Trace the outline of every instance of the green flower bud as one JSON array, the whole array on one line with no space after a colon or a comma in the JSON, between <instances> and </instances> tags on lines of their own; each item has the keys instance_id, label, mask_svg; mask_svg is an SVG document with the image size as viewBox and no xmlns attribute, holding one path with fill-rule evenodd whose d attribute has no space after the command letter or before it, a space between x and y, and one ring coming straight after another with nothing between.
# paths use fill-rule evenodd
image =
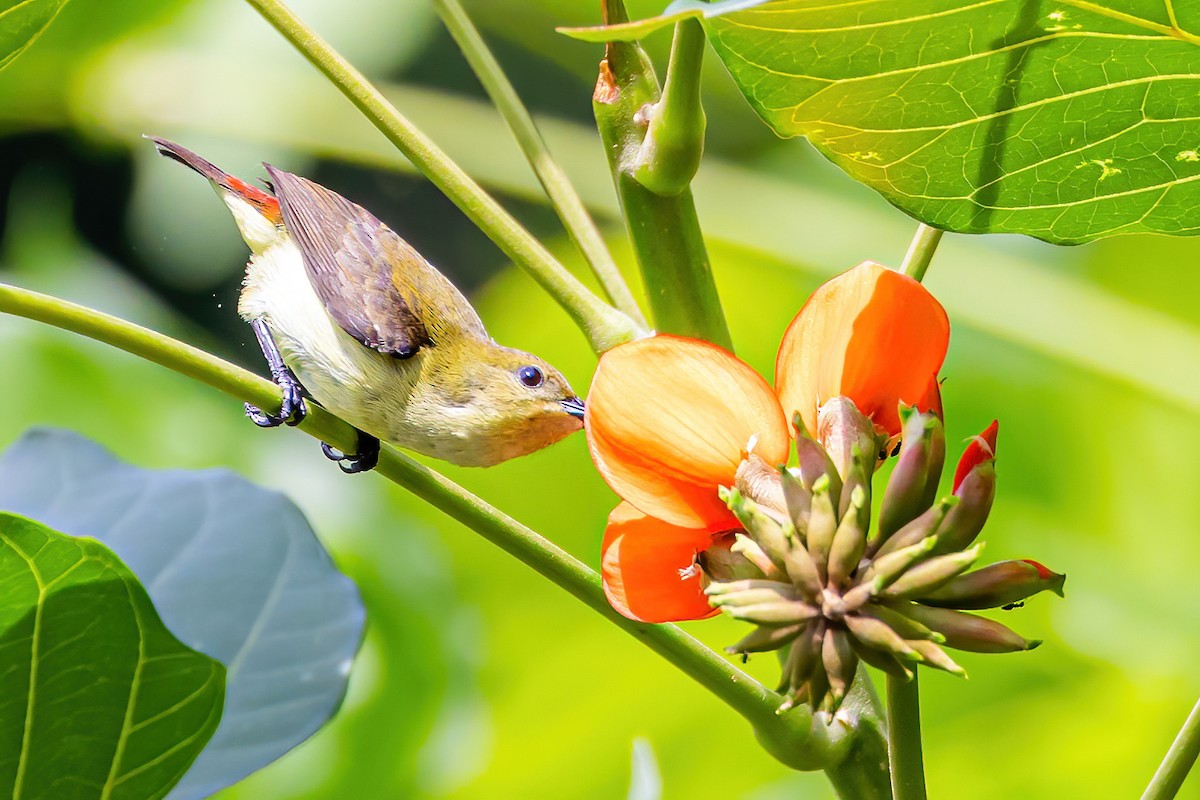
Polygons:
<instances>
[{"instance_id":1,"label":"green flower bud","mask_svg":"<svg viewBox=\"0 0 1200 800\"><path fill-rule=\"evenodd\" d=\"M910 681L913 676L912 670L892 654L871 648L856 638L851 637L851 646L863 662L884 672Z\"/></svg>"},{"instance_id":2,"label":"green flower bud","mask_svg":"<svg viewBox=\"0 0 1200 800\"><path fill-rule=\"evenodd\" d=\"M1042 643L1038 640L1027 640L1000 623L975 615L950 609L932 608L913 603L901 607L893 606L909 617L940 633L945 637L947 646L971 652L990 653L1000 653L1033 650Z\"/></svg>"},{"instance_id":3,"label":"green flower bud","mask_svg":"<svg viewBox=\"0 0 1200 800\"><path fill-rule=\"evenodd\" d=\"M779 601L746 606L722 606L722 610L733 618L763 626L774 626L791 625L810 621L820 616L820 609L798 601L792 602Z\"/></svg>"},{"instance_id":4,"label":"green flower bud","mask_svg":"<svg viewBox=\"0 0 1200 800\"><path fill-rule=\"evenodd\" d=\"M793 542L788 548L784 555L784 563L787 574L805 598L811 601L816 601L821 598L824 585L816 563L805 547L799 542Z\"/></svg>"},{"instance_id":5,"label":"green flower bud","mask_svg":"<svg viewBox=\"0 0 1200 800\"><path fill-rule=\"evenodd\" d=\"M781 555L787 547L787 540L782 523L774 516L756 502L746 497L737 489L729 489L722 487L719 494L744 527L746 534L776 566L783 567ZM770 474L773 479L776 473L772 470Z\"/></svg>"},{"instance_id":6,"label":"green flower bud","mask_svg":"<svg viewBox=\"0 0 1200 800\"><path fill-rule=\"evenodd\" d=\"M885 623L877 619L860 615L852 615L845 618L846 625L850 632L867 646L890 654L902 659L912 661L920 661L921 657L904 639Z\"/></svg>"},{"instance_id":7,"label":"green flower bud","mask_svg":"<svg viewBox=\"0 0 1200 800\"><path fill-rule=\"evenodd\" d=\"M872 617L884 623L912 645L913 641L932 641L939 644L946 642L944 636L911 618L891 608L876 603L872 603L862 608L860 614Z\"/></svg>"},{"instance_id":8,"label":"green flower bud","mask_svg":"<svg viewBox=\"0 0 1200 800\"><path fill-rule=\"evenodd\" d=\"M807 548L823 580L826 576L829 554L838 524L838 520L830 494L830 482L826 477L817 481L814 487L807 539Z\"/></svg>"},{"instance_id":9,"label":"green flower bud","mask_svg":"<svg viewBox=\"0 0 1200 800\"><path fill-rule=\"evenodd\" d=\"M967 677L965 670L952 660L946 652L937 644L931 641L911 641L911 646L922 656L924 664L950 673L963 678Z\"/></svg>"},{"instance_id":10,"label":"green flower bud","mask_svg":"<svg viewBox=\"0 0 1200 800\"><path fill-rule=\"evenodd\" d=\"M835 709L840 705L855 677L859 660L853 649L848 635L845 630L830 625L825 632L822 648L822 665L829 682L831 698L831 708Z\"/></svg>"},{"instance_id":11,"label":"green flower bud","mask_svg":"<svg viewBox=\"0 0 1200 800\"><path fill-rule=\"evenodd\" d=\"M939 550L943 552L962 549L970 545L981 531L990 512L995 493L996 474L993 460L977 465L965 478L954 495L959 498L959 503L949 510L939 529Z\"/></svg>"},{"instance_id":12,"label":"green flower bud","mask_svg":"<svg viewBox=\"0 0 1200 800\"><path fill-rule=\"evenodd\" d=\"M782 467L780 473L781 485L787 511L797 535L802 541L806 541L808 525L811 510L812 494L811 487L805 484L801 471L795 468Z\"/></svg>"},{"instance_id":13,"label":"green flower bud","mask_svg":"<svg viewBox=\"0 0 1200 800\"><path fill-rule=\"evenodd\" d=\"M779 601L791 601L799 599L795 587L788 583L780 581L750 579L737 581L711 583L705 590L705 594L710 598L710 602L714 607L737 606L746 606Z\"/></svg>"},{"instance_id":14,"label":"green flower bud","mask_svg":"<svg viewBox=\"0 0 1200 800\"><path fill-rule=\"evenodd\" d=\"M944 456L944 430L940 419L936 415L902 408L900 413L905 425L900 453L885 490L881 507L877 535L881 540L885 540L928 509L936 493ZM935 445L935 437L940 441L940 447Z\"/></svg>"},{"instance_id":15,"label":"green flower bud","mask_svg":"<svg viewBox=\"0 0 1200 800\"><path fill-rule=\"evenodd\" d=\"M918 597L935 589L970 568L978 558L982 549L982 545L977 545L969 550L932 558L910 568L881 593L886 597L893 598Z\"/></svg>"},{"instance_id":16,"label":"green flower bud","mask_svg":"<svg viewBox=\"0 0 1200 800\"><path fill-rule=\"evenodd\" d=\"M885 541L875 538L869 539L868 552L878 558L900 549L906 548L938 533L945 516L959 501L958 497L951 496L942 499L935 505L919 516Z\"/></svg>"},{"instance_id":17,"label":"green flower bud","mask_svg":"<svg viewBox=\"0 0 1200 800\"><path fill-rule=\"evenodd\" d=\"M857 568L865 552L867 532L863 522L863 508L870 500L862 487L855 487L852 492L851 505L847 513L843 516L834 536L830 551L828 570L830 583L840 587L845 586L850 576Z\"/></svg>"},{"instance_id":18,"label":"green flower bud","mask_svg":"<svg viewBox=\"0 0 1200 800\"><path fill-rule=\"evenodd\" d=\"M998 424L994 421L983 433L973 438L962 456L956 469L953 490L961 502L948 512L941 528L941 543L938 548L943 552L962 549L970 545L979 534L990 511L995 493L995 465Z\"/></svg>"},{"instance_id":19,"label":"green flower bud","mask_svg":"<svg viewBox=\"0 0 1200 800\"><path fill-rule=\"evenodd\" d=\"M840 497L841 479L834 464L825 448L805 429L801 415L797 412L793 417L793 423L797 431L796 444L798 471L805 487L811 490L816 480L823 475L829 476L832 482L831 491L835 498Z\"/></svg>"},{"instance_id":20,"label":"green flower bud","mask_svg":"<svg viewBox=\"0 0 1200 800\"><path fill-rule=\"evenodd\" d=\"M719 582L728 581L738 582L738 581L764 578L764 572L753 563L727 546L713 546L697 555L697 559L704 572L711 580ZM715 582L712 586L723 585Z\"/></svg>"},{"instance_id":21,"label":"green flower bud","mask_svg":"<svg viewBox=\"0 0 1200 800\"><path fill-rule=\"evenodd\" d=\"M862 582L878 581L880 591L895 581L914 564L928 556L937 544L937 537L935 536L917 542L907 547L884 554L877 555L862 575Z\"/></svg>"},{"instance_id":22,"label":"green flower bud","mask_svg":"<svg viewBox=\"0 0 1200 800\"><path fill-rule=\"evenodd\" d=\"M868 475L873 472L874 458L879 449L873 423L863 415L848 397L838 397L828 401L819 408L817 439L827 452L844 484L839 504L849 502L846 493L856 481L853 471L856 450L870 460L872 468L867 470Z\"/></svg>"},{"instance_id":23,"label":"green flower bud","mask_svg":"<svg viewBox=\"0 0 1200 800\"><path fill-rule=\"evenodd\" d=\"M746 636L734 645L726 648L726 652L730 654L742 654L754 652L764 652L777 649L795 640L805 628L805 623L784 627L757 627Z\"/></svg>"},{"instance_id":24,"label":"green flower bud","mask_svg":"<svg viewBox=\"0 0 1200 800\"><path fill-rule=\"evenodd\" d=\"M747 536L741 533L737 533L733 544L730 548L731 552L741 556L758 568L764 577L772 579L781 577L780 571L773 561L763 550L760 546Z\"/></svg>"},{"instance_id":25,"label":"green flower bud","mask_svg":"<svg viewBox=\"0 0 1200 800\"><path fill-rule=\"evenodd\" d=\"M986 609L1009 605L1023 600L1044 590L1049 590L1062 597L1066 575L1053 572L1037 562L1026 560L1015 560L995 563L975 571L957 576L929 594L920 595L919 601L926 605L960 609Z\"/></svg>"}]
</instances>

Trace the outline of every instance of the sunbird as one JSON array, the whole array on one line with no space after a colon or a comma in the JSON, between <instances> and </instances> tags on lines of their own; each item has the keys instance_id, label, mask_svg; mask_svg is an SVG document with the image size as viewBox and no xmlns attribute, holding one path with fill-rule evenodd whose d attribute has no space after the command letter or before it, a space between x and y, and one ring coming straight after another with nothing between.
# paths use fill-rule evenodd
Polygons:
<instances>
[{"instance_id":1,"label":"sunbird","mask_svg":"<svg viewBox=\"0 0 1200 800\"><path fill-rule=\"evenodd\" d=\"M537 356L494 343L472 305L454 285L398 235L364 208L306 178L266 165L268 192L233 177L183 146L148 135L162 155L182 163L208 179L229 210L250 252L237 313L250 324L284 398L279 414L269 414L247 403L246 414L260 427L298 424L306 413L306 396L359 429L357 453L344 454L322 442L322 450L346 472L362 472L376 466L381 440L461 466L488 466L539 450L583 427L584 405L560 372Z\"/></svg>"}]
</instances>

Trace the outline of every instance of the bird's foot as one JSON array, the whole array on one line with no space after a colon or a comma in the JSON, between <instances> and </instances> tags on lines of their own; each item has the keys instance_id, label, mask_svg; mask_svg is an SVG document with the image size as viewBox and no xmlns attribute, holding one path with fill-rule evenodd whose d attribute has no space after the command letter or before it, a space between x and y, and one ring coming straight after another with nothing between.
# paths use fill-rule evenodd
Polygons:
<instances>
[{"instance_id":1,"label":"bird's foot","mask_svg":"<svg viewBox=\"0 0 1200 800\"><path fill-rule=\"evenodd\" d=\"M338 463L339 469L348 474L354 474L371 470L377 465L380 453L380 440L360 430L358 434L357 452L353 454L345 454L322 441L321 448L326 457Z\"/></svg>"},{"instance_id":2,"label":"bird's foot","mask_svg":"<svg viewBox=\"0 0 1200 800\"><path fill-rule=\"evenodd\" d=\"M284 370L274 377L282 392L281 408L278 414L270 414L249 403L245 404L245 413L255 425L265 428L275 427L285 424L292 426L298 425L307 415L307 408L303 395L305 390L290 370Z\"/></svg>"}]
</instances>

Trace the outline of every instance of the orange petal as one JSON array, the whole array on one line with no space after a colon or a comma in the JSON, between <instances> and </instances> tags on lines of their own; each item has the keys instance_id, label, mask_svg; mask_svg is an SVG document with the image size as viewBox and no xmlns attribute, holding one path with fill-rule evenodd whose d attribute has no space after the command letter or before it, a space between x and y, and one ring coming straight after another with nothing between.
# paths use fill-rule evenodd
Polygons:
<instances>
[{"instance_id":1,"label":"orange petal","mask_svg":"<svg viewBox=\"0 0 1200 800\"><path fill-rule=\"evenodd\" d=\"M715 526L736 527L733 516L717 496L717 486L734 484L736 471L752 438L755 442L753 451L771 465L786 462L789 442L787 426L774 392L762 377L731 354L705 341L661 335L615 347L602 355L586 403L585 425L592 458L601 474L616 493L642 511L674 525L696 528Z\"/></svg>"},{"instance_id":2,"label":"orange petal","mask_svg":"<svg viewBox=\"0 0 1200 800\"><path fill-rule=\"evenodd\" d=\"M695 562L696 554L712 545L714 534L707 530L674 526L642 513L627 503L621 503L610 515L603 542L602 571L604 590L612 607L630 619L653 623L699 619L717 614L703 593L702 574Z\"/></svg>"},{"instance_id":3,"label":"orange petal","mask_svg":"<svg viewBox=\"0 0 1200 800\"><path fill-rule=\"evenodd\" d=\"M945 358L949 339L949 324L944 309L918 281L873 262L865 262L820 286L793 320L783 338L776 364L776 389L788 418L798 410L809 430L816 430L817 408L831 398L844 395L852 399L862 412L890 435L901 433L898 404L919 405L928 401L930 388Z\"/></svg>"}]
</instances>

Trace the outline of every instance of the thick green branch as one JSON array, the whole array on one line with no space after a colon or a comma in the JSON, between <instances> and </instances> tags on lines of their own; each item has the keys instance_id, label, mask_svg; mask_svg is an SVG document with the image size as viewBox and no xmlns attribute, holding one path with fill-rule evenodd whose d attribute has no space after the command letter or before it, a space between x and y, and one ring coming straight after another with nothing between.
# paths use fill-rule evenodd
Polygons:
<instances>
[{"instance_id":1,"label":"thick green branch","mask_svg":"<svg viewBox=\"0 0 1200 800\"><path fill-rule=\"evenodd\" d=\"M642 335L640 327L626 315L605 303L572 275L522 226L440 149L392 106L374 86L339 54L311 30L280 0L246 0L326 77L424 174L517 264L529 272L539 284L557 300L584 332L594 350L600 352Z\"/></svg>"},{"instance_id":2,"label":"thick green branch","mask_svg":"<svg viewBox=\"0 0 1200 800\"><path fill-rule=\"evenodd\" d=\"M687 180L672 182L673 193L658 193L638 179L646 176L647 152L644 148L662 94L652 65L639 43L609 42L593 97L593 108L630 235L641 269L654 324L660 331L706 339L731 350L732 344ZM699 153L695 148L702 139L702 130L663 130L677 125L694 126L697 113L702 117L697 100L692 110L657 117L660 121L656 135L675 142L680 148L651 149L657 175L675 172L676 178ZM698 75L687 72L698 70L704 41L688 28L680 28L673 51L677 60L668 68L681 103L698 85ZM611 0L604 5L607 20L619 20L625 15L622 3ZM667 158L679 159L672 167L664 163Z\"/></svg>"},{"instance_id":3,"label":"thick green branch","mask_svg":"<svg viewBox=\"0 0 1200 800\"><path fill-rule=\"evenodd\" d=\"M850 747L844 724L816 725L806 708L796 708L782 715L775 714L783 698L743 673L723 658L674 625L652 625L631 621L614 611L605 598L598 575L567 552L432 469L390 448L384 448L376 471L404 487L500 547L654 650L738 712L777 748L812 762L810 769L838 762ZM278 386L204 351L129 322L59 299L0 283L0 312L36 320L104 342L197 380L238 399L268 410L278 409L280 401ZM355 428L313 404L299 429L348 453L358 445Z\"/></svg>"},{"instance_id":4,"label":"thick green branch","mask_svg":"<svg viewBox=\"0 0 1200 800\"><path fill-rule=\"evenodd\" d=\"M568 233L591 267L608 298L618 308L644 328L648 325L588 211L564 172L552 156L533 119L480 34L458 0L434 0L435 7L495 106L500 112L546 193Z\"/></svg>"},{"instance_id":5,"label":"thick green branch","mask_svg":"<svg viewBox=\"0 0 1200 800\"><path fill-rule=\"evenodd\" d=\"M706 41L704 31L698 20L688 19L676 24L667 74L660 99L652 105L643 107L641 114L648 118L648 126L633 168L633 174L637 182L659 195L674 195L688 188L699 167L703 151L706 122L700 95L701 66Z\"/></svg>"}]
</instances>

